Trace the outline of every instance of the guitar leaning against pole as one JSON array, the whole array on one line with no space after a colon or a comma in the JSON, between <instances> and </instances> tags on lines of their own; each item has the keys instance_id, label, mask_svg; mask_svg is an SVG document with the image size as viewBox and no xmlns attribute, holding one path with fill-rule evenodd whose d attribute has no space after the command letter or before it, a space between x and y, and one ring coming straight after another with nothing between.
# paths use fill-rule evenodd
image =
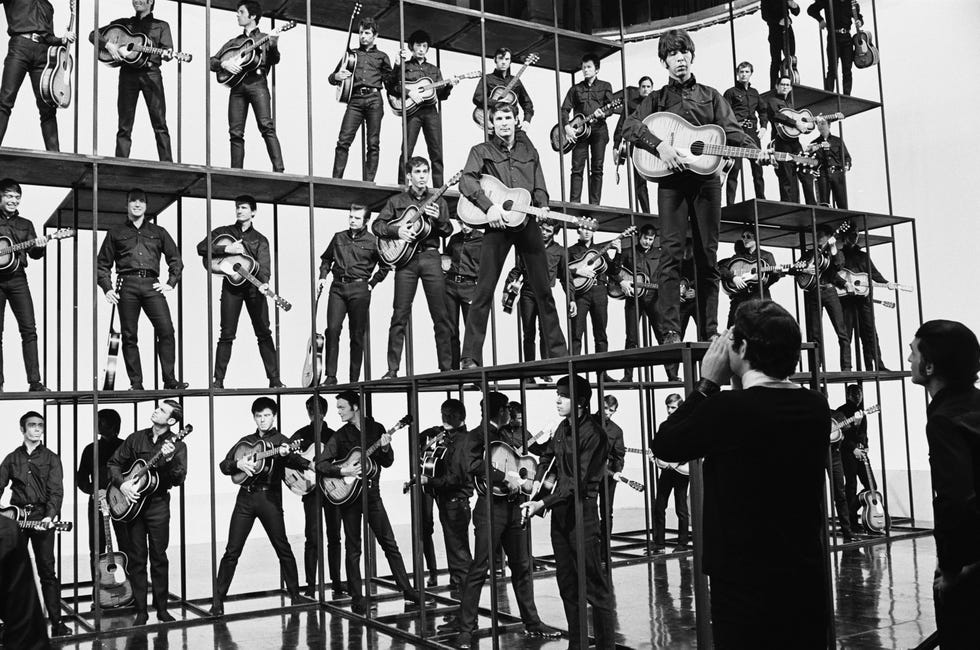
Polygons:
<instances>
[{"instance_id":1,"label":"guitar leaning against pole","mask_svg":"<svg viewBox=\"0 0 980 650\"><path fill-rule=\"evenodd\" d=\"M46 65L41 74L39 86L42 101L55 108L67 108L71 103L73 91L72 86L72 75L74 68L74 59L67 45L61 44L48 47ZM76 18L76 9L75 0L70 0L70 16L68 28L68 34L74 33Z\"/></svg>"},{"instance_id":2,"label":"guitar leaning against pole","mask_svg":"<svg viewBox=\"0 0 980 650\"><path fill-rule=\"evenodd\" d=\"M438 201L452 185L458 183L462 175L461 171L455 174L448 182L434 192L421 204L412 205L404 209L402 214L389 222L388 227L392 230L400 229L403 225L408 224L411 230L411 239L407 241L398 237L378 237L377 243L378 253L383 263L393 268L400 268L409 262L415 254L419 244L432 233L432 224L425 214L426 208L436 205Z\"/></svg>"},{"instance_id":3,"label":"guitar leaning against pole","mask_svg":"<svg viewBox=\"0 0 980 650\"><path fill-rule=\"evenodd\" d=\"M301 380L301 387L306 388L319 384L323 370L325 349L325 337L316 327L316 322L319 302L323 291L323 285L320 285L317 291L313 311L314 331L309 340Z\"/></svg>"},{"instance_id":4,"label":"guitar leaning against pole","mask_svg":"<svg viewBox=\"0 0 980 650\"><path fill-rule=\"evenodd\" d=\"M889 518L884 506L884 499L877 486L875 476L866 452L862 460L871 487L858 493L858 500L861 506L861 522L867 532L872 535L881 535L889 528Z\"/></svg>"},{"instance_id":5,"label":"guitar leaning against pole","mask_svg":"<svg viewBox=\"0 0 980 650\"><path fill-rule=\"evenodd\" d=\"M599 223L594 219L587 217L577 217L554 211L545 212L540 208L532 206L531 194L525 188L510 188L493 176L483 174L480 180L481 188L491 202L501 207L502 219L507 229L518 230L523 228L527 221L529 215L544 217L550 220L574 224L577 227L583 226L595 229ZM457 206L457 214L461 221L475 228L487 228L489 221L487 214L463 195L460 195Z\"/></svg>"},{"instance_id":6,"label":"guitar leaning against pole","mask_svg":"<svg viewBox=\"0 0 980 650\"><path fill-rule=\"evenodd\" d=\"M154 469L163 459L163 451L158 451L147 461L138 458L127 471L122 474L122 483L133 482L136 486L137 497L134 502L130 502L118 486L110 485L106 492L106 499L109 505L111 518L117 521L130 522L141 512L149 496L155 492L159 485L159 477ZM193 426L188 424L175 433L168 435L167 440L175 444L183 439L193 431Z\"/></svg>"},{"instance_id":7,"label":"guitar leaning against pole","mask_svg":"<svg viewBox=\"0 0 980 650\"><path fill-rule=\"evenodd\" d=\"M373 476L376 472L376 467L370 456L382 446L383 436L366 450L362 452L361 447L355 447L349 451L345 458L336 463L342 470L361 464L361 473L357 476L344 476L335 478L324 476L320 478L320 487L326 497L332 504L340 506L352 501L360 494L364 478ZM409 425L413 420L412 415L406 415L385 432L389 436Z\"/></svg>"},{"instance_id":8,"label":"guitar leaning against pole","mask_svg":"<svg viewBox=\"0 0 980 650\"><path fill-rule=\"evenodd\" d=\"M113 391L117 372L118 360L121 343L121 333L115 329L116 310L117 305L113 304L111 311L105 374L102 386L102 391ZM122 276L117 276L115 290L118 295L121 288L122 282Z\"/></svg>"},{"instance_id":9,"label":"guitar leaning against pole","mask_svg":"<svg viewBox=\"0 0 980 650\"><path fill-rule=\"evenodd\" d=\"M112 528L110 524L110 513L105 490L99 490L99 507L102 514L106 551L98 557L97 566L97 577L99 593L99 603L102 608L114 608L128 605L133 599L133 592L128 577L127 569L128 561L126 554L120 551L114 551L112 539Z\"/></svg>"},{"instance_id":10,"label":"guitar leaning against pole","mask_svg":"<svg viewBox=\"0 0 980 650\"><path fill-rule=\"evenodd\" d=\"M291 303L279 296L257 278L254 274L258 271L259 267L257 260L246 253L228 255L212 256L210 267L205 256L201 258L203 263L214 275L223 274L228 282L235 286L239 286L248 281L256 287L265 295L273 300L276 306L287 312L292 308ZM212 241L211 248L223 248L242 241L228 235L220 235Z\"/></svg>"}]
</instances>

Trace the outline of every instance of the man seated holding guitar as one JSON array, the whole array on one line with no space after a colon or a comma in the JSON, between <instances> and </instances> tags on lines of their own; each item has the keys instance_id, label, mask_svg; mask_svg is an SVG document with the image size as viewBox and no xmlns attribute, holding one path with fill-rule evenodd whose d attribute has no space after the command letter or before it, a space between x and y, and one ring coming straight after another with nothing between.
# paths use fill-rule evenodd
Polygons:
<instances>
[{"instance_id":1,"label":"man seated holding guitar","mask_svg":"<svg viewBox=\"0 0 980 650\"><path fill-rule=\"evenodd\" d=\"M271 97L267 80L273 66L279 63L278 33L265 35L257 28L262 12L261 4L256 0L239 0L236 13L237 23L244 31L228 41L210 61L211 72L223 71L235 78L241 76L230 89L228 109L230 142L230 167L235 168L244 168L244 129L249 107L253 110L259 130L264 139L274 172L282 172L284 168L282 153L271 109ZM224 56L246 46L250 42L255 44L262 43L253 54L244 56L258 57L246 60L241 56Z\"/></svg>"},{"instance_id":2,"label":"man seated holding guitar","mask_svg":"<svg viewBox=\"0 0 980 650\"><path fill-rule=\"evenodd\" d=\"M591 127L591 132L588 137L577 140L575 131L568 122L577 114L588 117L605 106L613 102L613 91L609 82L598 80L597 75L600 65L599 57L591 52L583 55L580 64L583 80L575 84L568 90L562 103L559 115L567 138L575 142L572 155L569 199L573 204L581 201L584 171L587 160L589 164L589 179L588 192L590 204L597 205L601 203L602 186L606 147L609 141L609 134L606 122L607 115L601 114L599 118Z\"/></svg>"},{"instance_id":3,"label":"man seated holding guitar","mask_svg":"<svg viewBox=\"0 0 980 650\"><path fill-rule=\"evenodd\" d=\"M388 199L372 226L372 230L378 238L400 239L416 247L415 252L395 270L393 309L388 338L388 371L383 375L383 379L396 377L400 366L406 331L419 281L421 282L433 323L438 367L441 372L452 368L452 353L451 342L452 328L446 303L446 291L439 250L442 238L452 233L448 204L442 196L436 196L428 186L431 165L425 158L413 156L405 166L409 179L409 186L407 190ZM402 216L410 208L422 208L422 214L417 216L426 223L421 232L426 234L419 240L419 232L413 232L413 224L406 221L397 226L390 225Z\"/></svg>"},{"instance_id":4,"label":"man seated holding guitar","mask_svg":"<svg viewBox=\"0 0 980 650\"><path fill-rule=\"evenodd\" d=\"M99 42L96 47L107 51L114 63L119 66L118 97L118 129L116 139L115 157L129 158L132 141L132 132L138 99L143 94L151 124L154 130L158 155L161 161L172 161L171 140L166 121L166 105L164 88L160 66L162 61L171 61L174 57L174 47L169 24L152 16L156 0L132 0L135 16L114 20L107 27L99 29ZM136 58L138 65L130 64L125 48L121 48L115 41L106 39L106 31L119 30L119 26L133 35L138 34L149 40L149 46L160 49L145 56ZM95 42L95 31L89 35L89 40Z\"/></svg>"},{"instance_id":5,"label":"man seated holding guitar","mask_svg":"<svg viewBox=\"0 0 980 650\"><path fill-rule=\"evenodd\" d=\"M0 464L0 496L9 483L12 493L10 504L21 510L29 522L40 521L38 526L24 527L23 533L32 546L39 580L45 605L52 628L51 636L63 636L71 633L61 619L61 585L56 572L54 548L56 539L54 523L60 516L64 494L62 465L59 456L44 445L45 423L43 416L35 411L29 411L20 418L19 424L24 443L6 456Z\"/></svg>"},{"instance_id":6,"label":"man seated holding guitar","mask_svg":"<svg viewBox=\"0 0 980 650\"><path fill-rule=\"evenodd\" d=\"M281 576L290 598L295 602L301 598L299 587L297 566L285 530L282 505L282 485L284 469L288 467L300 470L312 469L313 463L295 453L298 443L291 443L276 427L277 404L273 399L263 396L253 402L251 409L256 426L256 431L241 438L218 465L222 473L241 485L230 520L227 546L219 565L213 604L209 613L213 616L224 615L223 601L226 597L245 543L256 519L260 521L279 560Z\"/></svg>"},{"instance_id":7,"label":"man seated holding guitar","mask_svg":"<svg viewBox=\"0 0 980 650\"><path fill-rule=\"evenodd\" d=\"M688 463L669 463L653 458L659 470L656 488L656 499L653 510L654 528L654 542L651 550L655 553L663 552L666 544L666 510L672 492L674 497L674 508L678 523L678 532L676 548L683 549L687 546L689 537L690 513L688 506L689 469ZM665 405L668 418L685 402L680 394L672 393L665 398ZM654 437L650 438L650 448L652 449Z\"/></svg>"},{"instance_id":8,"label":"man seated holding guitar","mask_svg":"<svg viewBox=\"0 0 980 650\"><path fill-rule=\"evenodd\" d=\"M763 276L766 280L761 289L761 297L757 273L754 277L755 281L748 281L740 274L736 274L733 270L733 262L737 260L742 263L740 267L749 264L755 264L761 259L762 267L775 267L776 263L773 254L760 248L755 238L755 230L751 227L744 227L740 234L740 241L735 243L735 255L719 264L720 273L723 280L733 285L738 290L730 295L730 305L727 323L728 328L734 323L735 314L739 305L746 301L758 298L771 299L770 288L781 276L778 270L764 272Z\"/></svg>"},{"instance_id":9,"label":"man seated holding guitar","mask_svg":"<svg viewBox=\"0 0 980 650\"><path fill-rule=\"evenodd\" d=\"M4 0L3 5L10 37L7 53L3 64L2 81L0 85L0 143L4 139L10 115L24 78L29 74L40 117L41 131L46 151L60 151L57 119L57 106L45 101L41 87L42 74L47 66L49 47L73 43L76 38L75 31L69 30L61 37L54 36L53 24L54 8L49 0Z\"/></svg>"},{"instance_id":10,"label":"man seated holding guitar","mask_svg":"<svg viewBox=\"0 0 980 650\"><path fill-rule=\"evenodd\" d=\"M33 243L25 249L8 252L9 259L0 270L0 291L5 296L16 319L22 342L23 359L30 391L47 391L42 382L39 366L35 317L33 301L25 270L28 264L28 257L39 260L44 256L47 237L38 238L33 223L20 215L18 209L23 194L19 182L9 178L0 180L0 236L10 241L0 240L0 245L15 246ZM0 351L0 391L3 387L2 351ZM0 334L3 328L3 314L0 310Z\"/></svg>"},{"instance_id":11,"label":"man seated holding guitar","mask_svg":"<svg viewBox=\"0 0 980 650\"><path fill-rule=\"evenodd\" d=\"M271 259L268 239L255 228L253 222L257 208L256 199L249 195L241 195L235 198L236 220L234 224L216 228L198 244L197 251L206 264L209 248L213 260L243 256L257 263L257 269L253 274L262 286L256 287L253 283L242 281L236 286L229 275L225 274L220 297L220 331L215 354L214 389L223 389L225 377L240 319L243 303L248 311L256 337L270 388L280 388L284 386L280 379L275 346L271 330L267 297L270 293Z\"/></svg>"},{"instance_id":12,"label":"man seated holding guitar","mask_svg":"<svg viewBox=\"0 0 980 650\"><path fill-rule=\"evenodd\" d=\"M147 624L147 560L149 559L155 608L159 622L174 622L174 617L168 612L169 578L169 561L166 554L170 532L170 489L183 485L187 471L187 448L185 442L171 438L171 427L180 423L183 417L182 407L176 400L161 401L150 417L151 427L138 430L129 436L111 457L107 465L111 484L119 489L127 500L133 504L144 498L144 504L137 514L125 524L130 577L137 614L133 625ZM152 493L140 495L138 482L123 478L139 459L145 463L159 453L162 457L152 470L159 479L158 487Z\"/></svg>"}]
</instances>

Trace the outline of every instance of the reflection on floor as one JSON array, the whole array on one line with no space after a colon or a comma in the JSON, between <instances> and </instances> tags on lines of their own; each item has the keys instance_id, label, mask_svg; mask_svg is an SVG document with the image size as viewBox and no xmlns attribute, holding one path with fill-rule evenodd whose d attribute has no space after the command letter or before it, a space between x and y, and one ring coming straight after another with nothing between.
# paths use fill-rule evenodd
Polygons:
<instances>
[{"instance_id":1,"label":"reflection on floor","mask_svg":"<svg viewBox=\"0 0 980 650\"><path fill-rule=\"evenodd\" d=\"M836 621L840 649L913 648L935 629L931 590L935 548L931 536L847 548L834 553ZM157 650L213 648L226 650L324 648L342 650L420 648L399 638L359 624L330 609L283 613L275 610L281 599L270 598L259 601L269 609L247 618L170 630L130 632L128 637L62 644L60 648ZM621 647L643 649L661 648L680 649L696 647L691 552L661 554L650 562L613 568L613 581L617 596L618 642ZM566 627L554 577L546 574L535 579L536 604L544 622ZM567 647L567 640L526 639L512 626L500 636L500 648L554 650ZM404 604L398 599L381 600L377 614L404 632L417 633L418 617L404 618ZM506 579L497 587L501 612L517 611ZM426 637L431 637L448 608L440 604L437 615L426 617ZM474 646L485 650L493 646L485 636ZM483 605L489 607L489 587L484 592ZM489 617L481 617L480 626L489 627Z\"/></svg>"}]
</instances>

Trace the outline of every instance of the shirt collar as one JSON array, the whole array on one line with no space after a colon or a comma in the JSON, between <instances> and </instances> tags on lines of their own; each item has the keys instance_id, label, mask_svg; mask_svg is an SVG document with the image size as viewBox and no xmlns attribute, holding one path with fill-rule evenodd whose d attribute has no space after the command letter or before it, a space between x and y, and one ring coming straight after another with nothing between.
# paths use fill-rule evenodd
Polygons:
<instances>
[{"instance_id":1,"label":"shirt collar","mask_svg":"<svg viewBox=\"0 0 980 650\"><path fill-rule=\"evenodd\" d=\"M250 33L248 30L243 30L243 33L245 37L251 37L258 33L260 33L259 27L255 27Z\"/></svg>"},{"instance_id":2,"label":"shirt collar","mask_svg":"<svg viewBox=\"0 0 980 650\"><path fill-rule=\"evenodd\" d=\"M407 191L408 195L414 199L421 199L426 197L429 192L429 188L423 188L422 192L417 192L414 187L410 186Z\"/></svg>"},{"instance_id":3,"label":"shirt collar","mask_svg":"<svg viewBox=\"0 0 980 650\"><path fill-rule=\"evenodd\" d=\"M19 216L19 211L15 210L12 214L9 214L5 211L0 211L0 215L2 215L3 219L9 221L14 219Z\"/></svg>"},{"instance_id":4,"label":"shirt collar","mask_svg":"<svg viewBox=\"0 0 980 650\"><path fill-rule=\"evenodd\" d=\"M696 83L695 75L694 77L693 73L685 82L681 82L671 77L668 85L674 88L683 88L685 89L693 87Z\"/></svg>"},{"instance_id":5,"label":"shirt collar","mask_svg":"<svg viewBox=\"0 0 980 650\"><path fill-rule=\"evenodd\" d=\"M153 14L151 10L146 16L141 18L138 14L135 14L133 18L136 21L148 20L152 20L153 18Z\"/></svg>"},{"instance_id":6,"label":"shirt collar","mask_svg":"<svg viewBox=\"0 0 980 650\"><path fill-rule=\"evenodd\" d=\"M770 387L774 387L786 385L795 385L787 379L780 380L767 375L761 371L750 369L742 375L741 381L743 390L757 386Z\"/></svg>"},{"instance_id":7,"label":"shirt collar","mask_svg":"<svg viewBox=\"0 0 980 650\"><path fill-rule=\"evenodd\" d=\"M751 86L750 82L744 82L736 81L735 83L736 87L740 88L743 90L747 91L750 87Z\"/></svg>"},{"instance_id":8,"label":"shirt collar","mask_svg":"<svg viewBox=\"0 0 980 650\"><path fill-rule=\"evenodd\" d=\"M255 432L259 438L267 438L275 435L278 431L276 427L271 427L267 432L263 432L257 428Z\"/></svg>"}]
</instances>

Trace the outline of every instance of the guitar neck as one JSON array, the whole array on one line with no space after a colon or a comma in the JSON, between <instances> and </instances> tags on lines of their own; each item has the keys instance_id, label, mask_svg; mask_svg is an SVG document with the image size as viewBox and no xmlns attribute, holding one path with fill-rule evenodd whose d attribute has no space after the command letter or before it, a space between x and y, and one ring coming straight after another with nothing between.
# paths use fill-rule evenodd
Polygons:
<instances>
[{"instance_id":1,"label":"guitar neck","mask_svg":"<svg viewBox=\"0 0 980 650\"><path fill-rule=\"evenodd\" d=\"M382 439L380 438L376 442L369 447L362 455L364 457L369 457L382 446ZM395 425L386 431L386 435L391 436L401 428L405 424L400 421Z\"/></svg>"},{"instance_id":2,"label":"guitar neck","mask_svg":"<svg viewBox=\"0 0 980 650\"><path fill-rule=\"evenodd\" d=\"M522 66L518 71L506 85L504 88L504 94L511 92L518 82L523 73L529 68L531 64L530 61L525 61Z\"/></svg>"},{"instance_id":3,"label":"guitar neck","mask_svg":"<svg viewBox=\"0 0 980 650\"><path fill-rule=\"evenodd\" d=\"M239 264L235 264L235 271L252 284L258 288L260 288L263 283L259 280L252 274Z\"/></svg>"},{"instance_id":4,"label":"guitar neck","mask_svg":"<svg viewBox=\"0 0 980 650\"><path fill-rule=\"evenodd\" d=\"M171 50L157 47L153 46L133 45L132 49L139 52L148 54L165 55L172 51Z\"/></svg>"},{"instance_id":5,"label":"guitar neck","mask_svg":"<svg viewBox=\"0 0 980 650\"><path fill-rule=\"evenodd\" d=\"M106 501L104 495L100 504L100 508L103 516L103 532L108 555L114 552L111 534L110 517Z\"/></svg>"},{"instance_id":6,"label":"guitar neck","mask_svg":"<svg viewBox=\"0 0 980 650\"><path fill-rule=\"evenodd\" d=\"M41 245L45 243L44 238L36 238L34 239L23 242L4 248L0 248L0 255L4 255L19 251L36 246Z\"/></svg>"}]
</instances>

